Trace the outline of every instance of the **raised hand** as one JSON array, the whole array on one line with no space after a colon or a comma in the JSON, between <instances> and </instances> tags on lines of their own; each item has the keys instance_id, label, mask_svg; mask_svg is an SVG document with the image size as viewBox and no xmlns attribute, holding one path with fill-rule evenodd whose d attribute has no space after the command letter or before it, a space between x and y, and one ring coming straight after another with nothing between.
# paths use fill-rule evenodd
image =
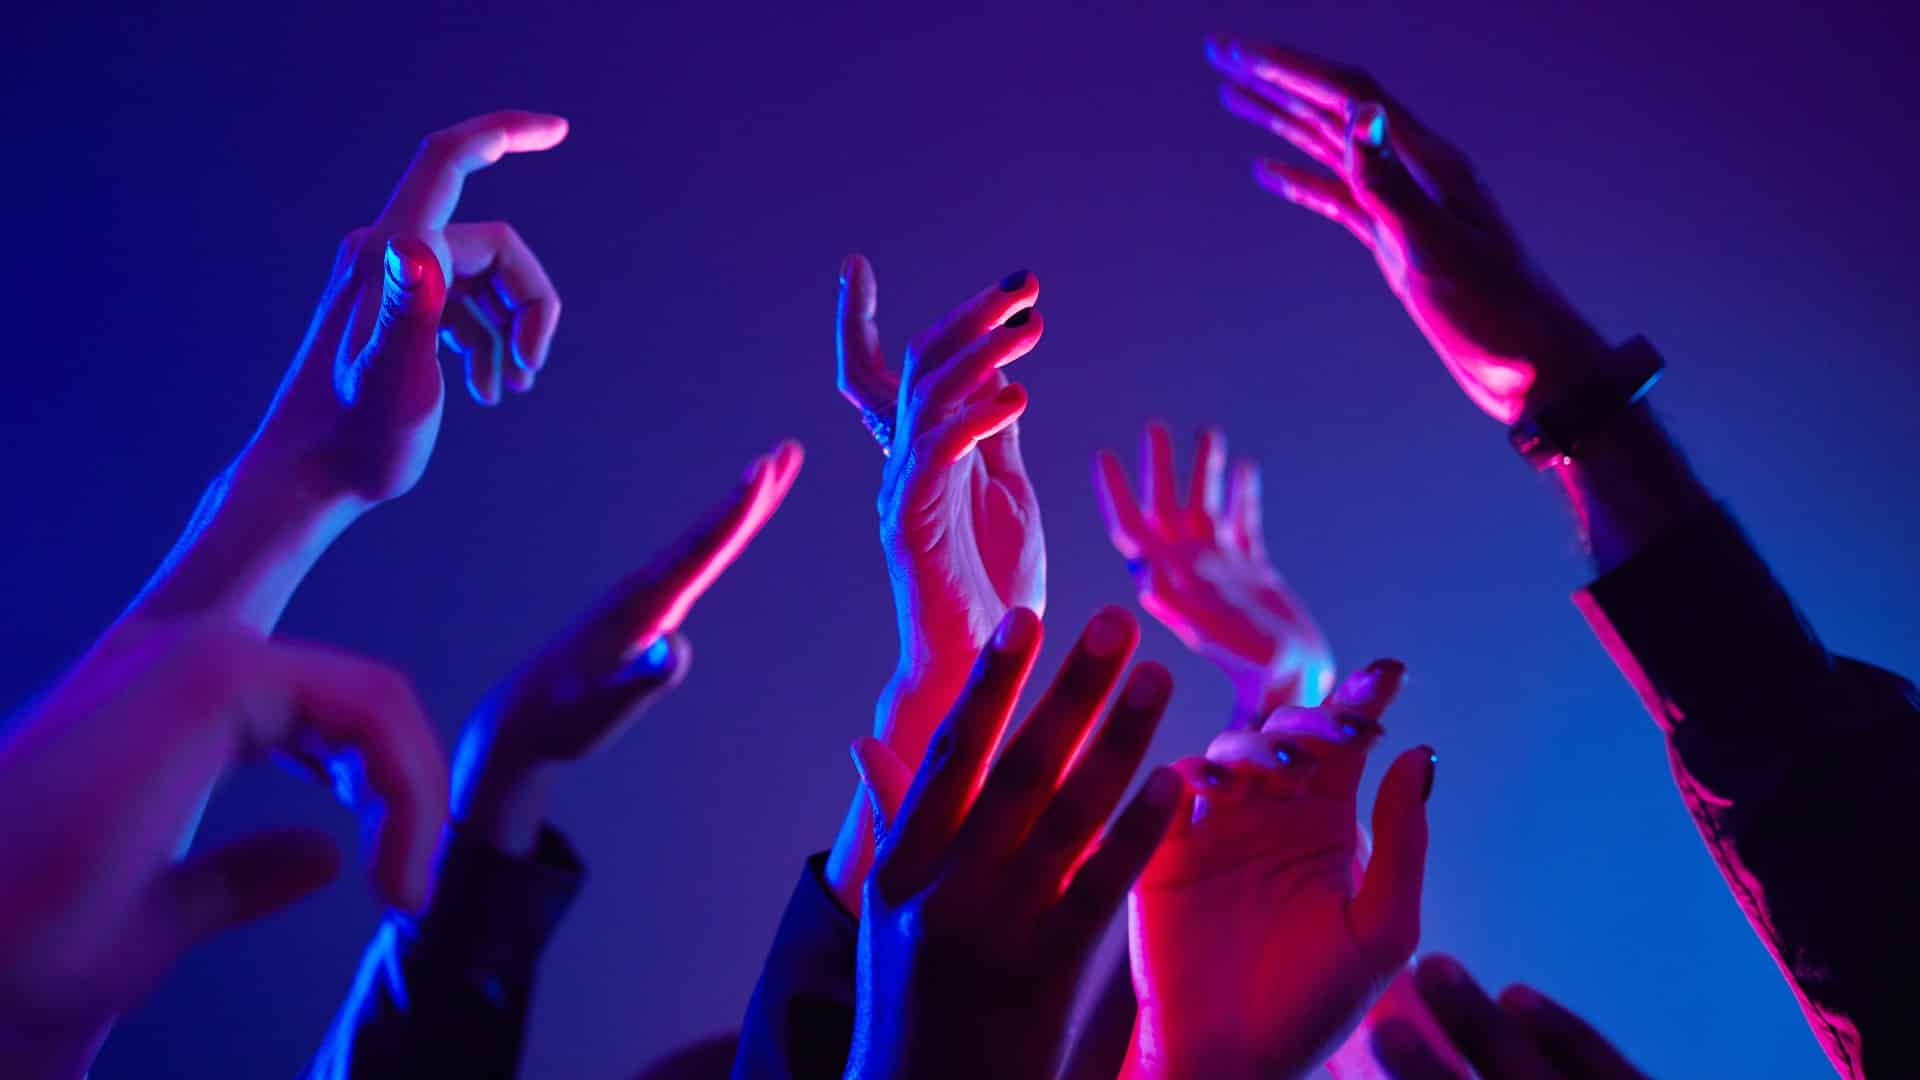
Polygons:
<instances>
[{"instance_id":1,"label":"raised hand","mask_svg":"<svg viewBox=\"0 0 1920 1080\"><path fill-rule=\"evenodd\" d=\"M476 402L498 404L504 385L527 391L545 361L560 312L559 300L540 263L508 223L451 223L466 177L512 153L547 150L565 138L568 123L558 116L505 110L468 120L427 137L375 223L348 234L305 340L247 454L297 470L297 484L323 498L349 498L371 504L401 495L419 481L437 436L446 394L436 354L436 339L444 340L465 359L467 385Z\"/></svg>"},{"instance_id":2,"label":"raised hand","mask_svg":"<svg viewBox=\"0 0 1920 1080\"><path fill-rule=\"evenodd\" d=\"M1171 770L1157 769L1101 839L1101 830L1140 764L1172 690L1169 674L1152 662L1136 666L1098 734L1087 738L1137 643L1138 629L1126 611L1109 608L1094 617L1051 685L991 769L987 768L1039 650L1042 624L1031 611L1016 608L1001 624L907 791L909 770L885 744L871 738L855 743L856 758L887 826L866 889L859 944L857 1024L848 1077L1053 1077L1060 1061L1076 987L1088 956L1126 892L1184 803L1183 784Z\"/></svg>"},{"instance_id":3,"label":"raised hand","mask_svg":"<svg viewBox=\"0 0 1920 1080\"><path fill-rule=\"evenodd\" d=\"M842 270L838 342L841 391L859 411L888 456L878 501L883 545L893 586L905 665L936 668L963 678L966 667L1008 611L1015 607L1044 610L1045 558L1039 508L1021 456L1017 421L1028 405L1024 387L1008 381L1000 369L1030 352L1043 334L1036 277L1023 270L980 292L909 344L898 376L887 365L874 319L877 299L873 269L863 256L849 256ZM906 743L924 742L924 730Z\"/></svg>"},{"instance_id":4,"label":"raised hand","mask_svg":"<svg viewBox=\"0 0 1920 1080\"><path fill-rule=\"evenodd\" d=\"M1135 498L1117 455L1103 449L1097 456L1094 481L1110 539L1134 574L1141 604L1190 648L1218 665L1236 689L1236 722L1255 723L1274 706L1318 703L1333 683L1333 662L1327 643L1305 608L1268 561L1263 538L1259 467L1249 460L1238 463L1227 483L1225 435L1212 428L1201 431L1185 501L1176 489L1171 439L1164 424L1149 422L1141 442L1142 499Z\"/></svg>"},{"instance_id":5,"label":"raised hand","mask_svg":"<svg viewBox=\"0 0 1920 1080\"><path fill-rule=\"evenodd\" d=\"M270 830L176 862L178 838L197 813L203 791L231 767L272 752L306 761L355 762L376 802L372 879L383 901L408 910L424 908L446 809L447 771L431 726L405 677L370 661L322 648L275 641L221 623L169 623L128 642L99 647L26 715L0 748L0 819L11 823L0 852L0 1001L0 1070L9 1075L79 1075L108 1024L147 993L185 950L210 936L288 905L328 883L339 870L339 853L327 833L308 829Z\"/></svg>"},{"instance_id":6,"label":"raised hand","mask_svg":"<svg viewBox=\"0 0 1920 1080\"><path fill-rule=\"evenodd\" d=\"M1318 167L1262 159L1254 178L1271 192L1344 227L1372 252L1388 284L1462 389L1484 412L1509 425L1585 384L1615 374L1622 363L1533 263L1466 156L1420 122L1364 72L1279 45L1215 37L1207 41L1207 58L1225 78L1220 97L1228 111L1287 140Z\"/></svg>"},{"instance_id":7,"label":"raised hand","mask_svg":"<svg viewBox=\"0 0 1920 1080\"><path fill-rule=\"evenodd\" d=\"M790 492L804 459L800 444L788 440L753 462L738 488L664 555L616 585L580 620L499 684L471 717L456 757L454 814L504 851L529 851L543 815L543 792L550 766L583 757L618 737L650 704L684 678L692 659L691 645L678 630L695 602L742 553Z\"/></svg>"},{"instance_id":8,"label":"raised hand","mask_svg":"<svg viewBox=\"0 0 1920 1080\"><path fill-rule=\"evenodd\" d=\"M1326 1061L1411 956L1419 938L1419 908L1427 838L1425 802L1433 778L1431 750L1419 747L1395 760L1381 783L1373 814L1375 848L1362 872L1356 816L1357 793L1368 750L1380 733L1379 718L1399 688L1403 668L1381 660L1346 679L1325 705L1312 709L1280 708L1256 731L1227 731L1215 739L1204 757L1176 764L1197 794L1193 813L1177 822L1132 890L1129 907L1134 982L1140 1005L1126 1076L1307 1076Z\"/></svg>"},{"instance_id":9,"label":"raised hand","mask_svg":"<svg viewBox=\"0 0 1920 1080\"><path fill-rule=\"evenodd\" d=\"M1645 1076L1584 1020L1532 988L1517 983L1503 991L1496 1003L1460 965L1450 957L1435 955L1423 959L1414 974L1417 991L1450 1040L1483 1080L1646 1080ZM1389 1021L1378 1028L1372 1041L1379 1060L1395 1080L1464 1080L1463 1074L1444 1064L1435 1050L1403 1021Z\"/></svg>"}]
</instances>

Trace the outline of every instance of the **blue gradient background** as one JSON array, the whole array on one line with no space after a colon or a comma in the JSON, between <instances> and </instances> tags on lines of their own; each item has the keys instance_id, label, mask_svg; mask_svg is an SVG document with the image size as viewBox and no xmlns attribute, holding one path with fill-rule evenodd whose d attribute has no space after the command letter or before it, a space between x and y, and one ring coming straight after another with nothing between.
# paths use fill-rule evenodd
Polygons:
<instances>
[{"instance_id":1,"label":"blue gradient background","mask_svg":"<svg viewBox=\"0 0 1920 1080\"><path fill-rule=\"evenodd\" d=\"M555 153L509 161L471 184L462 217L511 219L541 254L567 301L553 362L535 393L490 413L457 399L422 486L353 529L293 602L285 631L361 649L413 672L447 739L490 682L725 489L743 463L782 434L803 438L811 458L786 509L689 622L699 659L684 690L618 746L573 770L552 814L590 860L590 881L546 957L529 1039L529 1076L621 1076L680 1041L735 1024L802 856L827 844L852 785L845 744L864 727L891 662L891 621L872 515L879 459L832 387L831 310L840 255L855 248L875 258L890 347L975 289L1022 265L1041 275L1047 340L1016 372L1033 392L1025 442L1050 534L1054 659L1088 612L1131 591L1097 521L1088 459L1158 413L1184 432L1211 420L1266 466L1272 551L1336 644L1343 666L1399 654L1415 673L1380 758L1421 740L1440 747L1425 944L1459 953L1490 983L1525 978L1567 999L1660 1076L1806 1077L1826 1069L1785 986L1728 895L1673 793L1659 737L1565 598L1585 574L1565 511L1454 389L1348 235L1258 191L1247 164L1276 146L1215 108L1202 33L1236 28L1360 61L1475 157L1547 268L1608 334L1648 333L1674 369L1657 397L1710 482L1733 503L1833 647L1920 672L1912 420L1919 405L1909 121L1920 98L1895 5L1725 4L1411 5L1330 2L1007 5L943 14L877 4L818 12L720 3L564 15L507 5L249 6L183 18L73 10L15 14L0 66L6 133L8 372L0 423L12 492L0 554L0 702L30 696L118 612L177 534L202 487L248 436L302 331L340 234L374 214L421 133L472 113L513 105L567 114L574 135ZM288 1075L314 1048L377 915L357 874L313 900L196 952L107 1045L97 1075ZM212 805L209 839L286 821L353 826L320 790L266 769L237 776ZM1229 706L1215 672L1150 626L1143 651L1171 665L1181 686L1156 753L1196 750Z\"/></svg>"}]
</instances>

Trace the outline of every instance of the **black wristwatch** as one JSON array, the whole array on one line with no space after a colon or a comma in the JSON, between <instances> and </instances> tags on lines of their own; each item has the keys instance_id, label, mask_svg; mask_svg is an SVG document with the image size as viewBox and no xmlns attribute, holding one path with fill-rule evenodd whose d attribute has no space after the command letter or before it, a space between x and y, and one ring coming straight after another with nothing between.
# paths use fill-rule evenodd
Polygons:
<instances>
[{"instance_id":1,"label":"black wristwatch","mask_svg":"<svg viewBox=\"0 0 1920 1080\"><path fill-rule=\"evenodd\" d=\"M1635 337L1612 350L1614 357L1622 362L1620 374L1579 387L1574 392L1529 417L1524 418L1509 428L1508 437L1512 447L1535 467L1543 470L1565 464L1577 457L1581 442L1605 429L1645 397L1662 375L1665 366L1663 358L1644 337Z\"/></svg>"}]
</instances>

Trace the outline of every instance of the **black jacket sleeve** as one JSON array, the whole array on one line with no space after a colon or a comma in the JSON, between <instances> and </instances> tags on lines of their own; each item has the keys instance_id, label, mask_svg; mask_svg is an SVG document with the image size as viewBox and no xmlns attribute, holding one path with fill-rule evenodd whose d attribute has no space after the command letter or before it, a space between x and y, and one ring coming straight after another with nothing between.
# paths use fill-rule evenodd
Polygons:
<instances>
[{"instance_id":1,"label":"black jacket sleeve","mask_svg":"<svg viewBox=\"0 0 1920 1080\"><path fill-rule=\"evenodd\" d=\"M854 1025L858 928L856 920L838 904L824 877L826 853L809 858L784 914L745 1017L732 1075L738 1080L809 1080L841 1077L848 1061Z\"/></svg>"},{"instance_id":2,"label":"black jacket sleeve","mask_svg":"<svg viewBox=\"0 0 1920 1080\"><path fill-rule=\"evenodd\" d=\"M1920 904L1920 884L1907 834L1920 784L1920 704L1912 684L1884 670L1828 653L1733 519L1717 510L1677 529L1577 594L1575 602L1665 733L1673 772L1688 810L1733 893L1793 988L1815 1033L1838 1071L1846 1078L1920 1076L1920 1034L1907 1015L1912 973L1920 963L1920 938L1908 927Z\"/></svg>"},{"instance_id":3,"label":"black jacket sleeve","mask_svg":"<svg viewBox=\"0 0 1920 1080\"><path fill-rule=\"evenodd\" d=\"M538 957L579 888L585 869L560 833L543 827L533 852L523 859L509 856L457 828L450 835L430 908L417 918L389 912L364 952L358 972L332 1027L306 1075L310 1080L366 1080L378 1077L512 1078L519 1064Z\"/></svg>"}]
</instances>

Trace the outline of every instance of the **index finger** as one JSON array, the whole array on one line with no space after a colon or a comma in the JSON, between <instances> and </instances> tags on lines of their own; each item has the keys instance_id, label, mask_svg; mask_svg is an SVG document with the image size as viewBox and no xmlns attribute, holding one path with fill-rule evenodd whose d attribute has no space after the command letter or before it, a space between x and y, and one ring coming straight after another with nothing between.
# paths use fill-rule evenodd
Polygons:
<instances>
[{"instance_id":1,"label":"index finger","mask_svg":"<svg viewBox=\"0 0 1920 1080\"><path fill-rule=\"evenodd\" d=\"M469 119L426 136L377 220L384 230L418 232L443 229L456 207L467 175L494 164L507 154L548 150L562 141L569 131L568 121L561 116L516 110L504 110Z\"/></svg>"},{"instance_id":2,"label":"index finger","mask_svg":"<svg viewBox=\"0 0 1920 1080\"><path fill-rule=\"evenodd\" d=\"M1005 617L987 647L981 651L968 684L936 732L907 795L877 856L870 881L887 898L898 901L912 895L927 883L968 812L979 777L1007 725L1039 650L1043 628L1037 615L1029 609L1015 608Z\"/></svg>"},{"instance_id":3,"label":"index finger","mask_svg":"<svg viewBox=\"0 0 1920 1080\"><path fill-rule=\"evenodd\" d=\"M404 675L373 661L327 648L262 641L258 656L250 657L246 668L269 684L271 694L283 709L244 711L242 740L256 746L287 746L302 729L320 738L330 754L349 749L359 754L367 782L380 799L381 815L374 846L374 879L385 900L412 911L423 910L428 900L439 837L447 816L448 782L445 760L425 710Z\"/></svg>"},{"instance_id":4,"label":"index finger","mask_svg":"<svg viewBox=\"0 0 1920 1080\"><path fill-rule=\"evenodd\" d=\"M616 586L575 636L587 670L608 670L625 663L633 654L664 634L677 630L700 595L735 561L770 518L791 489L805 457L800 444L789 439L753 463L744 481L728 500L682 537L670 552Z\"/></svg>"}]
</instances>

